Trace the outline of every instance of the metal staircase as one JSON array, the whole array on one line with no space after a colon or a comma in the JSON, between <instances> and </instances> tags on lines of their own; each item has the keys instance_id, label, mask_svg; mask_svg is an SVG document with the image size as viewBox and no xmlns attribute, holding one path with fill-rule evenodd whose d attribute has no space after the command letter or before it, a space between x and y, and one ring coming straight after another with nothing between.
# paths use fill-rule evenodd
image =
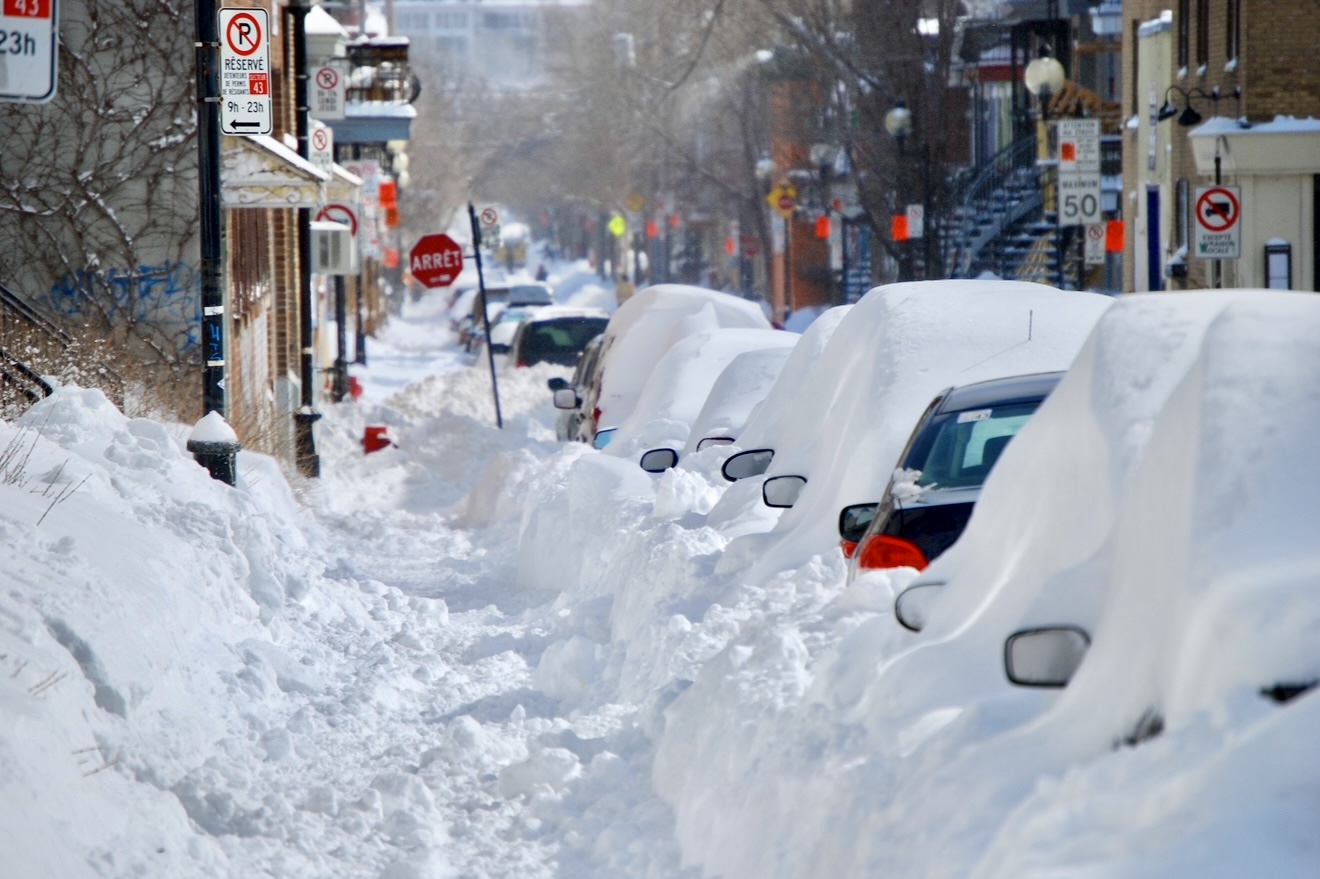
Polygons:
<instances>
[{"instance_id":1,"label":"metal staircase","mask_svg":"<svg viewBox=\"0 0 1320 879\"><path fill-rule=\"evenodd\" d=\"M42 375L56 375L71 366L72 356L78 346L76 340L55 323L36 310L0 282L0 418L12 420L41 399L51 394L54 388ZM122 405L124 381L115 371L100 366L95 372L95 383L118 405Z\"/></svg>"}]
</instances>

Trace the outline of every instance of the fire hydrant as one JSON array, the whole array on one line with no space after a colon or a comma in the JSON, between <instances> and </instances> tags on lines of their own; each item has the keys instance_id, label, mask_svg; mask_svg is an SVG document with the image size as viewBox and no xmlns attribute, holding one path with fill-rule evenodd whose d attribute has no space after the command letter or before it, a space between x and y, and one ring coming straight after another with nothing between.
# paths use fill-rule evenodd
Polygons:
<instances>
[{"instance_id":1,"label":"fire hydrant","mask_svg":"<svg viewBox=\"0 0 1320 879\"><path fill-rule=\"evenodd\" d=\"M369 454L391 446L397 446L389 435L387 426L367 426L361 441L365 454Z\"/></svg>"}]
</instances>

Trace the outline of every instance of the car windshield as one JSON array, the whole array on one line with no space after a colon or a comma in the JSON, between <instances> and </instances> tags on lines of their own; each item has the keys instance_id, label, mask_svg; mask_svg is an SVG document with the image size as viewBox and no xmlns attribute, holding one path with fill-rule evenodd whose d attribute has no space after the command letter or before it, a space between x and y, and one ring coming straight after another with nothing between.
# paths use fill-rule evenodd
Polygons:
<instances>
[{"instance_id":1,"label":"car windshield","mask_svg":"<svg viewBox=\"0 0 1320 879\"><path fill-rule=\"evenodd\" d=\"M563 362L564 355L571 355L574 360L590 340L604 331L609 318L599 317L569 317L535 322L526 328L521 352L524 360L530 363L540 360Z\"/></svg>"},{"instance_id":2,"label":"car windshield","mask_svg":"<svg viewBox=\"0 0 1320 879\"><path fill-rule=\"evenodd\" d=\"M982 485L1004 448L1040 405L1041 400L1030 400L944 413L935 417L917 440L904 464L906 468L922 471L916 483L923 487L956 488L976 487Z\"/></svg>"}]
</instances>

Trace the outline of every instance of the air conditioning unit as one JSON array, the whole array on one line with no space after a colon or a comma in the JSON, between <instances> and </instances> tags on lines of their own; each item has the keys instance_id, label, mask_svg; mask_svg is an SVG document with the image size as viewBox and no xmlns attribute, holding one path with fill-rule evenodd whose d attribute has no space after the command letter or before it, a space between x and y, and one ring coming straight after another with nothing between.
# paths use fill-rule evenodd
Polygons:
<instances>
[{"instance_id":1,"label":"air conditioning unit","mask_svg":"<svg viewBox=\"0 0 1320 879\"><path fill-rule=\"evenodd\" d=\"M359 269L357 246L349 226L341 223L324 221L313 221L311 225L312 245L312 273L324 275L356 275Z\"/></svg>"}]
</instances>

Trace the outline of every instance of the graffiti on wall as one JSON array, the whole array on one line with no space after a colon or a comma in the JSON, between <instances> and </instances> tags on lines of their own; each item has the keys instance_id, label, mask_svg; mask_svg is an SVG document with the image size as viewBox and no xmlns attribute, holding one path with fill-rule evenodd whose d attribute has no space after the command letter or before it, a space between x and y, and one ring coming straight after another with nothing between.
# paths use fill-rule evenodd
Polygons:
<instances>
[{"instance_id":1,"label":"graffiti on wall","mask_svg":"<svg viewBox=\"0 0 1320 879\"><path fill-rule=\"evenodd\" d=\"M57 313L70 318L86 318L95 314L112 326L125 322L151 326L177 339L180 350L190 350L199 343L200 304L200 274L197 266L169 261L156 265L143 265L133 269L84 269L67 274L49 289L50 307Z\"/></svg>"}]
</instances>

